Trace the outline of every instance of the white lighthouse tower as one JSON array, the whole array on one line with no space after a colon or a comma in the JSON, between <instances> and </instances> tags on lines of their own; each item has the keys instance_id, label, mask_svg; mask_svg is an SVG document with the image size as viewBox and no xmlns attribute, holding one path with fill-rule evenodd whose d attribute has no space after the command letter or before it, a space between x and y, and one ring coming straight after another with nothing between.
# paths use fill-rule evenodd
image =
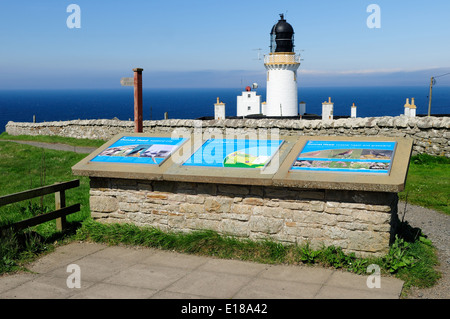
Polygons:
<instances>
[{"instance_id":1,"label":"white lighthouse tower","mask_svg":"<svg viewBox=\"0 0 450 319\"><path fill-rule=\"evenodd\" d=\"M295 54L294 49L294 31L292 27L284 18L283 14L280 14L280 20L273 27L271 33L270 53L264 57L264 64L267 71L267 84L266 101L267 103L265 113L266 116L297 116L299 113L298 104L297 71L300 65L300 56Z\"/></svg>"}]
</instances>

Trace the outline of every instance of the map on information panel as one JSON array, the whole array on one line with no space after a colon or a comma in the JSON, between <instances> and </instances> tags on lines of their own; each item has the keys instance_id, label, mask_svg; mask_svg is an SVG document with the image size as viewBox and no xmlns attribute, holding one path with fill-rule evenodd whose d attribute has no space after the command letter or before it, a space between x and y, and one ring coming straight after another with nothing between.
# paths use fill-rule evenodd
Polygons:
<instances>
[{"instance_id":1,"label":"map on information panel","mask_svg":"<svg viewBox=\"0 0 450 319\"><path fill-rule=\"evenodd\" d=\"M212 167L235 168L257 168L262 169L268 164L276 153L283 142L282 140L268 140L246 139L208 139L182 166Z\"/></svg>"}]
</instances>

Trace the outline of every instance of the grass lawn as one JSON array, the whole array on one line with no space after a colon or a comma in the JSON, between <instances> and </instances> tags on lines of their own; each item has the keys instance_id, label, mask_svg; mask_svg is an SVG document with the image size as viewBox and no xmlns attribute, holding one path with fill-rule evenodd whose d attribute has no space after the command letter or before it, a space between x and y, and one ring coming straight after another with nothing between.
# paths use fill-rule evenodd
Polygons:
<instances>
[{"instance_id":1,"label":"grass lawn","mask_svg":"<svg viewBox=\"0 0 450 319\"><path fill-rule=\"evenodd\" d=\"M67 216L69 229L73 226L78 225L90 215L89 204L89 179L85 177L76 177L72 175L71 167L84 158L87 154L79 154L72 152L49 150L11 142L0 142L0 196L6 195L56 183L79 179L81 186L66 191L66 205L69 206L77 203L81 203L81 211ZM45 196L36 198L0 207L0 226L16 221L24 220L42 212L48 212L55 209L54 194L50 194ZM58 240L62 240L66 234L57 232L55 220L27 229L26 233L33 234L33 238L38 238L43 245ZM0 254L3 258L7 258L6 245L2 240L0 244ZM22 247L14 247L19 251ZM8 243L14 245L18 243Z\"/></svg>"},{"instance_id":2,"label":"grass lawn","mask_svg":"<svg viewBox=\"0 0 450 319\"><path fill-rule=\"evenodd\" d=\"M411 160L405 188L405 190L399 194L400 199L404 201L406 200L410 203L429 208L442 212L446 214L450 214L450 158L430 156L422 153L421 155L413 156Z\"/></svg>"}]
</instances>

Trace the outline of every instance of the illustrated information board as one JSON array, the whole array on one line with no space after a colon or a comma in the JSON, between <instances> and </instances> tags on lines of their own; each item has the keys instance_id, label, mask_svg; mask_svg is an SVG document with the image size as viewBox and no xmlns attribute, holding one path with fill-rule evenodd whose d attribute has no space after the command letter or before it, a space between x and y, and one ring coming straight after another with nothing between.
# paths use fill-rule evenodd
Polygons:
<instances>
[{"instance_id":1,"label":"illustrated information board","mask_svg":"<svg viewBox=\"0 0 450 319\"><path fill-rule=\"evenodd\" d=\"M184 138L158 137L138 137L124 136L114 143L91 160L91 162L119 163L140 164L160 165L175 151L188 139Z\"/></svg>"},{"instance_id":2,"label":"illustrated information board","mask_svg":"<svg viewBox=\"0 0 450 319\"><path fill-rule=\"evenodd\" d=\"M209 139L195 152L192 155L182 166L213 167L238 168L264 168L270 162L272 158L277 152L283 142L282 140L231 139Z\"/></svg>"},{"instance_id":3,"label":"illustrated information board","mask_svg":"<svg viewBox=\"0 0 450 319\"><path fill-rule=\"evenodd\" d=\"M396 147L396 142L344 141L308 140L293 164L290 171L338 172L353 173L364 173L389 174Z\"/></svg>"}]
</instances>

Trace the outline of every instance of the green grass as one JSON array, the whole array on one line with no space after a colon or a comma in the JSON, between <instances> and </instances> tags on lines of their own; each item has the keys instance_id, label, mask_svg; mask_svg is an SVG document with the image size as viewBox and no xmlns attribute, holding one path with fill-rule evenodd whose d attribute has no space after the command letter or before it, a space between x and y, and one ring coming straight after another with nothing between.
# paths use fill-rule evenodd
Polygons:
<instances>
[{"instance_id":1,"label":"green grass","mask_svg":"<svg viewBox=\"0 0 450 319\"><path fill-rule=\"evenodd\" d=\"M68 206L79 202L83 207L82 212L71 215L69 219L83 220L85 216L89 216L88 205L88 201L89 179L85 177L76 177L72 175L71 168L88 154L51 150L9 142L2 142L0 145L0 177L0 195L5 195L60 182L72 180L76 178L80 179L80 187L66 191L66 205ZM41 205L41 199L37 198L31 200L5 206L1 208L0 223L4 220L11 218L14 220L23 217L18 213L22 211L19 207L28 207L30 204ZM42 205L54 210L54 194L44 196Z\"/></svg>"},{"instance_id":2,"label":"green grass","mask_svg":"<svg viewBox=\"0 0 450 319\"><path fill-rule=\"evenodd\" d=\"M421 154L412 157L405 186L405 190L398 195L400 199L409 203L436 210L450 215L450 158L444 157L432 156L425 154Z\"/></svg>"},{"instance_id":3,"label":"green grass","mask_svg":"<svg viewBox=\"0 0 450 319\"><path fill-rule=\"evenodd\" d=\"M66 205L69 206L77 203L81 203L81 211L67 216L68 226L66 231L60 233L56 229L56 221L50 221L14 234L8 232L1 234L0 243L0 273L20 269L21 265L40 254L52 249L54 243L64 241L75 233L76 228L90 215L89 204L89 179L85 177L73 177L71 167L77 163L87 155L70 152L50 150L11 142L0 142L0 196L14 193L38 187L71 180L78 178L80 182L80 187L66 191ZM42 203L40 197L0 207L0 226L26 219L40 213L55 210L53 193L42 197Z\"/></svg>"},{"instance_id":4,"label":"green grass","mask_svg":"<svg viewBox=\"0 0 450 319\"><path fill-rule=\"evenodd\" d=\"M434 269L439 263L436 253L436 251L432 244L423 241L424 236L422 238L409 244L407 250L407 254L412 257L413 263L411 266L398 269L396 277L405 281L404 288L407 292L409 288L413 287L424 288L428 288L433 286L442 275Z\"/></svg>"},{"instance_id":5,"label":"green grass","mask_svg":"<svg viewBox=\"0 0 450 319\"><path fill-rule=\"evenodd\" d=\"M185 234L163 232L157 229L132 225L104 225L90 219L89 202L89 179L85 177L75 177L80 179L80 187L66 192L67 205L81 203L81 212L67 216L69 227L64 233L57 232L55 220L17 233L3 232L0 241L0 273L23 269L23 265L42 254L53 250L56 242L63 242L75 240L87 240L106 243L111 245L118 244L138 245L173 250L186 253L252 261L271 264L277 263L292 264L317 264L327 267L341 268L360 274L366 274L367 266L373 263L378 264L386 274L391 273L405 281L405 287L430 287L438 280L439 275L434 268L437 264L436 252L431 242L417 230L413 230L406 224L402 224L401 235L391 247L389 254L382 258L372 259L356 258L353 254L347 255L338 247L324 247L318 250L313 250L307 245L284 245L270 241L252 241L223 236L211 231L202 231ZM0 142L0 196L76 178L71 174L71 168L88 154L50 150L9 142ZM420 155L412 158L405 192L400 194L400 198L412 203L436 209L448 213L448 169L449 159ZM54 209L54 195L46 195L41 205L40 198L0 207L0 225L24 219L36 214ZM35 137L36 141L62 142L63 140L53 137ZM9 139L3 133L0 138ZM79 146L87 146L81 141Z\"/></svg>"},{"instance_id":6,"label":"green grass","mask_svg":"<svg viewBox=\"0 0 450 319\"><path fill-rule=\"evenodd\" d=\"M0 134L0 140L9 140L28 141L32 141L50 143L58 143L65 144L73 146L86 147L99 147L105 143L105 140L85 139L80 139L67 137L55 136L45 136L41 135L37 136L25 135L20 135L16 136L10 135L6 132Z\"/></svg>"}]
</instances>

